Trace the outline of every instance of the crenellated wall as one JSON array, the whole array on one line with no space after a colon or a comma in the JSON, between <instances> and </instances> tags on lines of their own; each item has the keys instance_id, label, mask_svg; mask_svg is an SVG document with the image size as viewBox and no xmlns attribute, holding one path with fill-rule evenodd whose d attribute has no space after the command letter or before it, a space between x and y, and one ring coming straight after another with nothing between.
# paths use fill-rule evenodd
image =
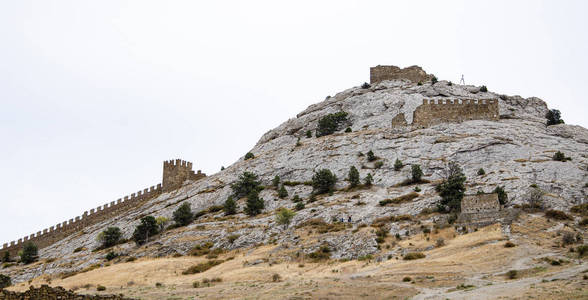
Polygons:
<instances>
[{"instance_id":1,"label":"crenellated wall","mask_svg":"<svg viewBox=\"0 0 588 300\"><path fill-rule=\"evenodd\" d=\"M9 252L11 257L15 257L25 242L32 242L40 249L48 246L74 233L82 230L87 227L113 217L139 205L143 202L152 198L164 192L172 190L181 186L185 180L197 180L207 176L204 173L192 171L192 163L177 159L164 162L163 184L158 184L129 195L85 212L81 215L50 227L38 232L9 243L5 243L0 249L0 253Z\"/></svg>"},{"instance_id":2,"label":"crenellated wall","mask_svg":"<svg viewBox=\"0 0 588 300\"><path fill-rule=\"evenodd\" d=\"M416 108L413 114L413 120L412 125L419 127L427 127L441 123L456 122L462 122L470 120L486 120L499 121L499 107L497 99L463 100L456 99L454 100L432 100L424 99L422 104ZM403 115L398 114L392 121L392 126L405 126L407 123Z\"/></svg>"},{"instance_id":3,"label":"crenellated wall","mask_svg":"<svg viewBox=\"0 0 588 300\"><path fill-rule=\"evenodd\" d=\"M180 187L187 180L198 180L207 176L199 170L195 173L192 169L193 163L178 159L174 160L164 161L163 166L163 190L168 191L176 189Z\"/></svg>"}]
</instances>

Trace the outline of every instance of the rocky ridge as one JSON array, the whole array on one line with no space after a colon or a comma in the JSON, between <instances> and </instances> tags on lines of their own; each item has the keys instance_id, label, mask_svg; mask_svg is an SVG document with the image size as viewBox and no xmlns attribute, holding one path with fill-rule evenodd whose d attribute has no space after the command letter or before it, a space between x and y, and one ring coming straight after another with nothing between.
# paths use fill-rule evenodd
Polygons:
<instances>
[{"instance_id":1,"label":"rocky ridge","mask_svg":"<svg viewBox=\"0 0 588 300\"><path fill-rule=\"evenodd\" d=\"M259 175L265 185L269 186L272 178L277 174L285 181L297 183L287 187L289 199L279 199L275 190L265 188L260 195L266 202L265 214L252 218L239 213L234 219L224 219L222 212L214 213L184 228L166 231L141 248L129 243L117 246L116 252L137 257L185 254L196 245L209 240L224 249L246 248L261 244L275 243L284 247L298 247L301 239L295 227L311 219L319 218L327 222L351 216L354 229L360 224L369 224L381 217L403 215L417 215L425 208L433 206L439 199L434 189L435 182L441 179L448 160L462 165L467 177L468 193L490 192L497 186L504 186L509 196L508 206L525 203L528 186L535 184L547 192L546 206L563 210L585 201L588 193L588 130L579 126L561 125L545 126L546 103L537 97L525 98L480 91L479 87L458 85L443 81L418 85L407 80L382 81L367 88L353 87L311 106L296 116L264 134L251 151L256 158L247 160L241 159L224 170L196 182L186 182L181 189L163 194L126 214L95 225L41 250L40 255L45 262L24 267L2 269L16 282L28 280L37 276L75 272L103 262L104 253L91 251L99 246L96 237L107 226L119 226L126 238L130 237L140 218L146 215L171 217L181 203L189 202L195 212L215 205L221 205L231 193L230 184L246 171ZM404 113L408 123L412 123L412 112L426 99L484 99L499 98L500 122L476 120L459 123L445 123L422 129L409 127L393 128L390 123L397 114ZM325 242L333 248L332 258L356 258L377 252L376 235L363 231L353 233L347 231L329 232L311 239L302 251L312 252ZM302 183L311 179L315 170L328 168L338 176L337 192L318 199L296 214L289 229L276 225L272 211L279 207L294 208L294 203L290 200L295 194L307 201L313 188ZM339 111L347 111L350 133L339 131L329 136L306 138L306 131L314 131L320 118ZM379 201L393 198L413 192L414 186L398 186L410 175L410 164L420 164L425 176L431 183L419 185L420 191L418 197L408 202L392 206L380 206ZM362 179L370 172L374 178L374 186L369 189L344 191L348 184L345 179L350 166L357 166ZM402 224L392 224L390 234L405 234L413 229ZM371 149L383 164L379 169L363 155ZM566 162L552 161L551 156L560 150L573 159ZM392 164L399 158L406 166L399 171L395 171ZM227 241L228 234L239 236L232 242ZM485 176L476 175L480 167L486 171ZM75 248L85 249L74 253Z\"/></svg>"}]
</instances>

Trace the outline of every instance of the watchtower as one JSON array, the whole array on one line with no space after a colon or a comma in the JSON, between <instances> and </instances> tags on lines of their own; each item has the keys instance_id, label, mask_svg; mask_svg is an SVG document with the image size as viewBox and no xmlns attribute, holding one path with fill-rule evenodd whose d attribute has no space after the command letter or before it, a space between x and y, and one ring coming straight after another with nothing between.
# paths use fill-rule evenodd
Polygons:
<instances>
[{"instance_id":1,"label":"watchtower","mask_svg":"<svg viewBox=\"0 0 588 300\"><path fill-rule=\"evenodd\" d=\"M195 173L192 169L193 163L178 159L175 159L177 160L164 161L163 166L163 172L162 187L164 192L173 190L181 187L183 183L187 180L197 180L207 176L199 170Z\"/></svg>"}]
</instances>

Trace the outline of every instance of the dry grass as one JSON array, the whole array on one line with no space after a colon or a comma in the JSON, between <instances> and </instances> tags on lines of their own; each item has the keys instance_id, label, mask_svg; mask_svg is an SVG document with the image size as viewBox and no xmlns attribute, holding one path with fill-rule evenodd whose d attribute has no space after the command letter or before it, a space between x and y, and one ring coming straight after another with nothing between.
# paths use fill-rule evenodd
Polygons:
<instances>
[{"instance_id":1,"label":"dry grass","mask_svg":"<svg viewBox=\"0 0 588 300\"><path fill-rule=\"evenodd\" d=\"M389 204L398 204L411 201L414 199L419 197L419 194L416 192L411 192L409 193L392 199L388 199L382 200L379 203L380 206L385 206Z\"/></svg>"}]
</instances>

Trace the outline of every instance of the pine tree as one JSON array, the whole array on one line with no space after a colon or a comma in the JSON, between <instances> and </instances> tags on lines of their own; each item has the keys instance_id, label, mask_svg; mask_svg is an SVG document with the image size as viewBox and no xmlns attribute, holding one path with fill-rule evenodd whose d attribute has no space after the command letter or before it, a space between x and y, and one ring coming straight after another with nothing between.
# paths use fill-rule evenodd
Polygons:
<instances>
[{"instance_id":1,"label":"pine tree","mask_svg":"<svg viewBox=\"0 0 588 300\"><path fill-rule=\"evenodd\" d=\"M254 190L252 191L251 191L247 197L247 200L245 210L246 213L251 216L254 216L260 213L261 213L265 206L264 204L264 200L260 198L259 199L259 195L258 191Z\"/></svg>"},{"instance_id":2,"label":"pine tree","mask_svg":"<svg viewBox=\"0 0 588 300\"><path fill-rule=\"evenodd\" d=\"M288 193L284 185L281 185L281 186L278 192L278 197L282 199L286 198L288 195Z\"/></svg>"},{"instance_id":3,"label":"pine tree","mask_svg":"<svg viewBox=\"0 0 588 300\"><path fill-rule=\"evenodd\" d=\"M348 176L348 180L350 183L350 188L353 188L359 185L360 183L360 176L358 171L355 166L351 166L349 172Z\"/></svg>"},{"instance_id":4,"label":"pine tree","mask_svg":"<svg viewBox=\"0 0 588 300\"><path fill-rule=\"evenodd\" d=\"M236 202L234 201L232 196L229 196L225 202L224 205L224 209L225 215L230 215L235 214L237 209Z\"/></svg>"}]
</instances>

